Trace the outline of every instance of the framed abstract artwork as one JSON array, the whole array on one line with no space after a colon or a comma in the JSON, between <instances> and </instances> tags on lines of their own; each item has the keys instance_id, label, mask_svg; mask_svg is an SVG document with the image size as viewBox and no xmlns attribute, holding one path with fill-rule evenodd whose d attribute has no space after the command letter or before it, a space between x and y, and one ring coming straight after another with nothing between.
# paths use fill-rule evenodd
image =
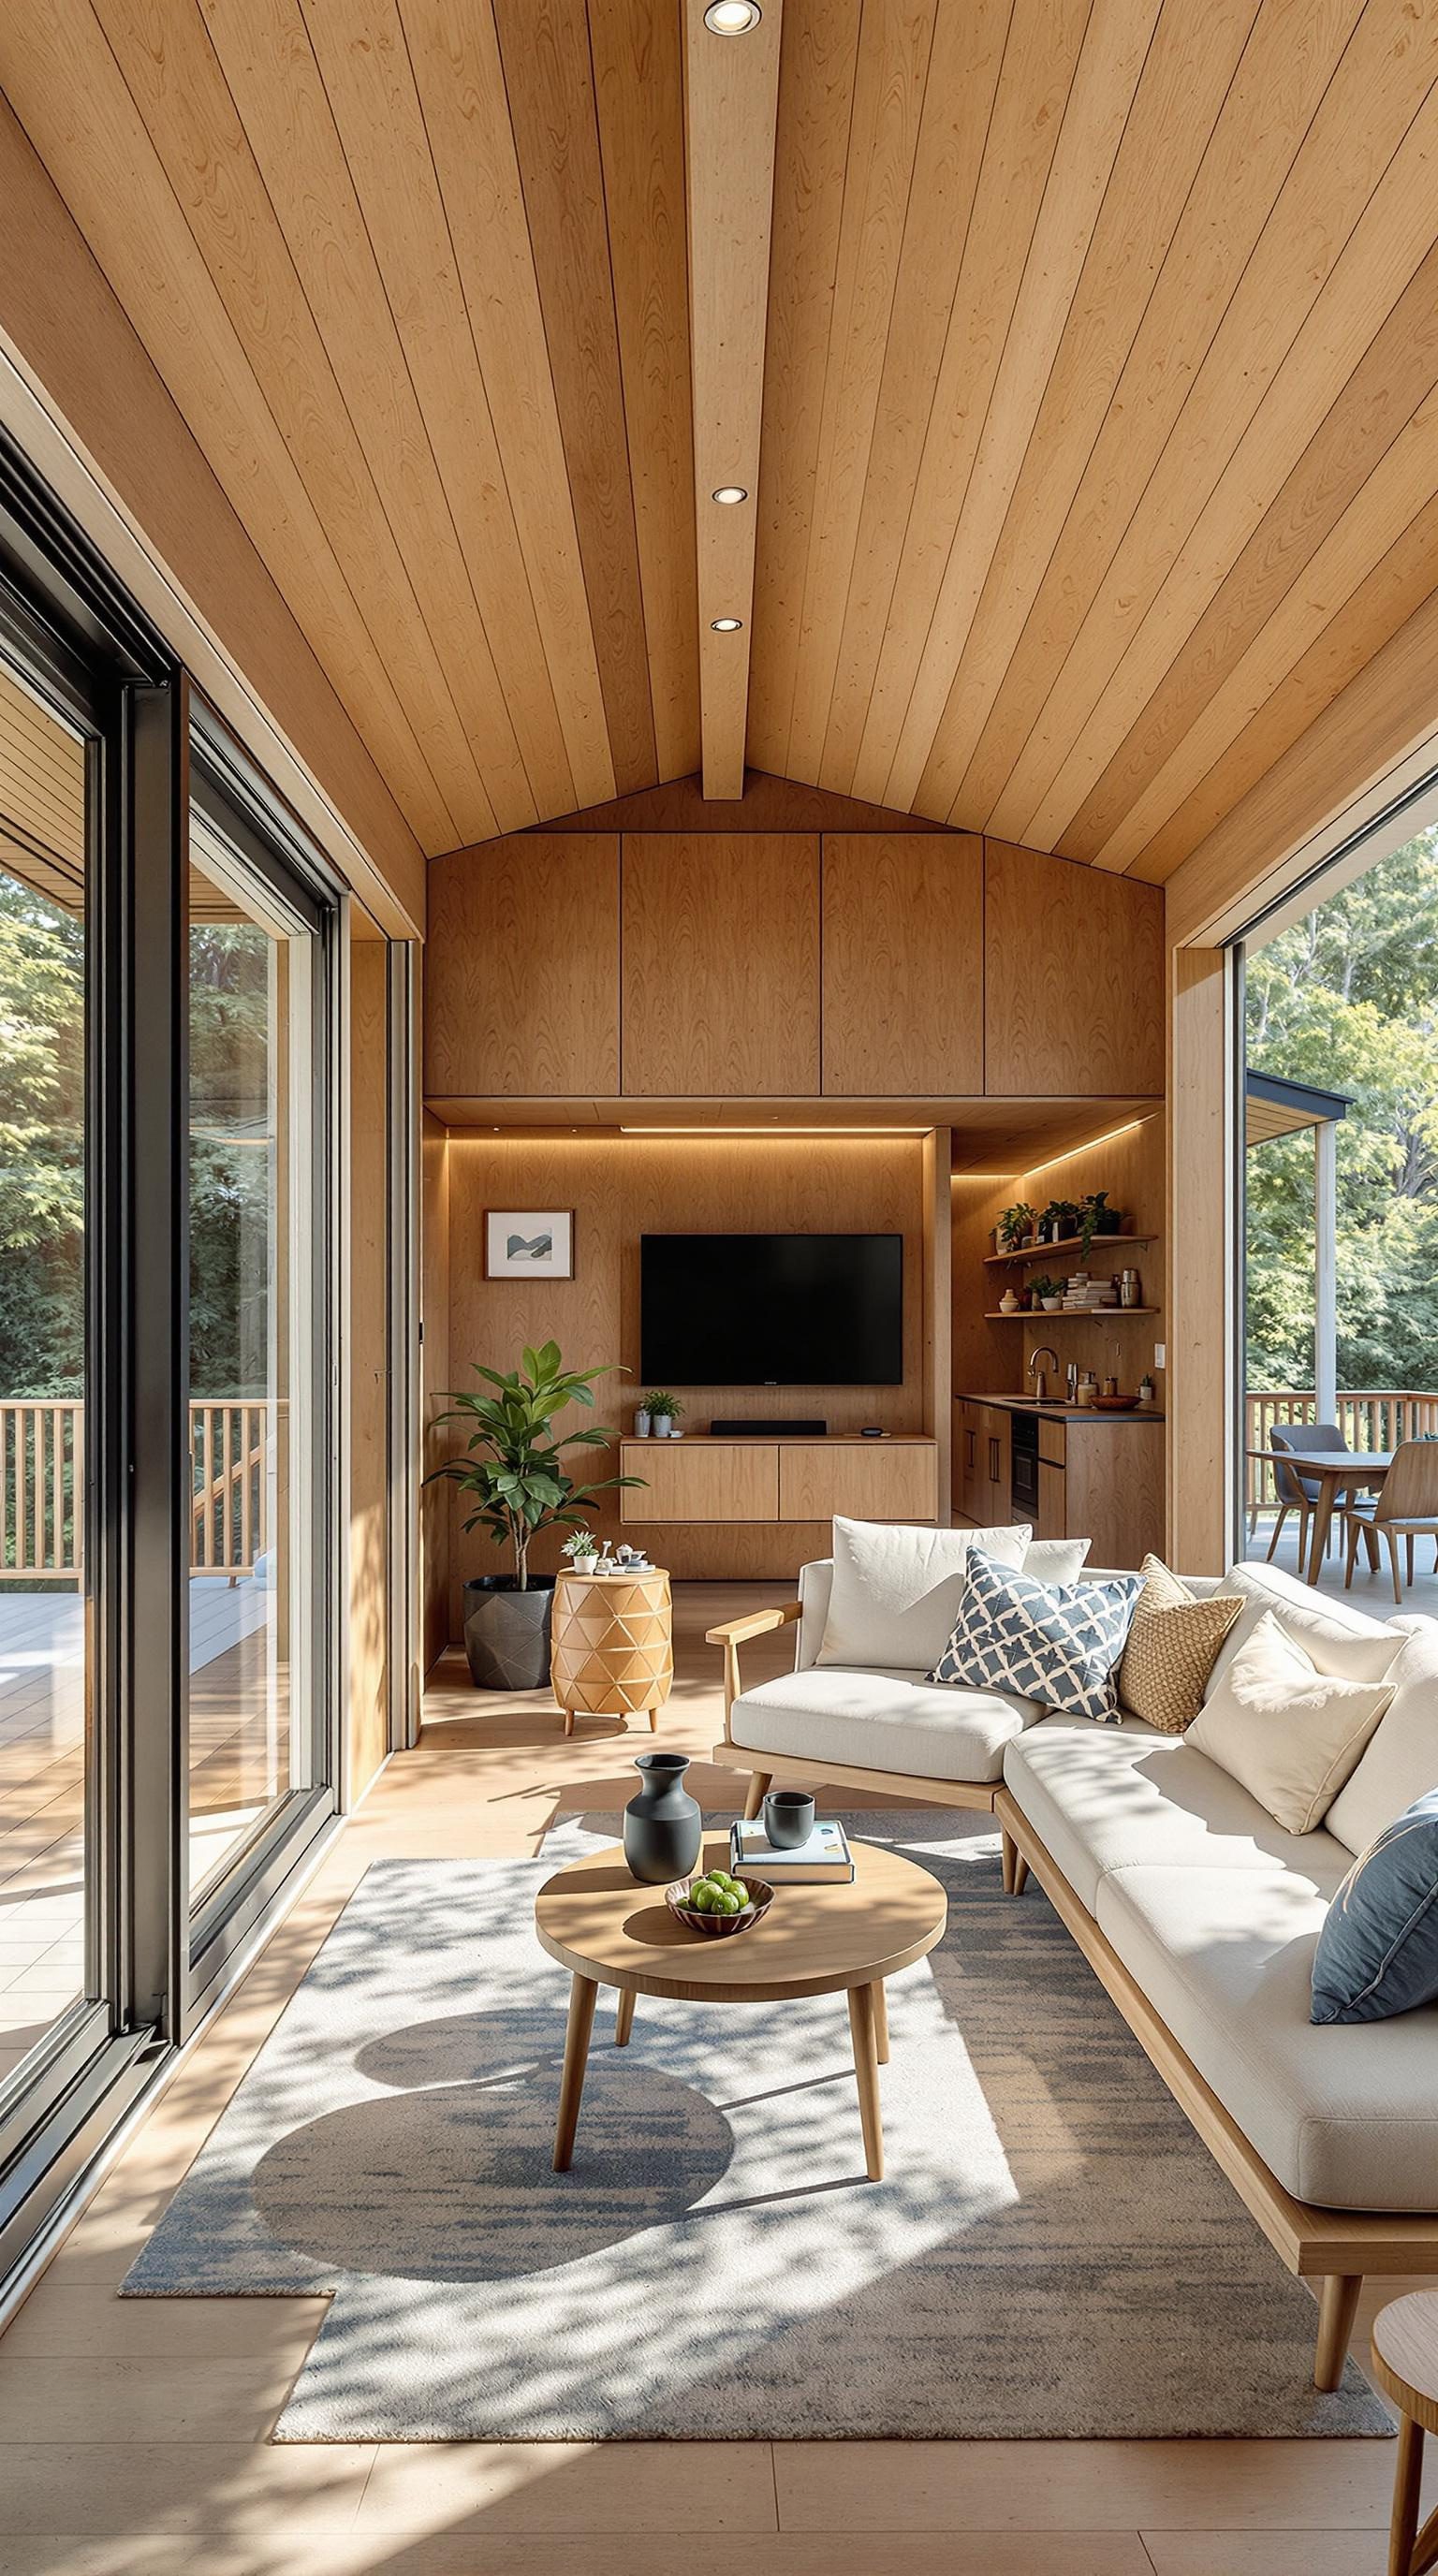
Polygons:
<instances>
[{"instance_id":1,"label":"framed abstract artwork","mask_svg":"<svg viewBox=\"0 0 1438 2576\"><path fill-rule=\"evenodd\" d=\"M574 1213L572 1209L540 1211L485 1210L486 1277L490 1279L518 1279L536 1276L552 1279L571 1279L574 1274Z\"/></svg>"}]
</instances>

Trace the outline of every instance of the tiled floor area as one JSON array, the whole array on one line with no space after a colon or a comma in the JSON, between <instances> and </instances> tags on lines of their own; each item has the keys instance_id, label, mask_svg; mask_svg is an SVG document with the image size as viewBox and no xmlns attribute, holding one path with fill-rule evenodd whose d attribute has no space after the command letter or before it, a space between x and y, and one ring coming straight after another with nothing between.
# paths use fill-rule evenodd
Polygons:
<instances>
[{"instance_id":1,"label":"tiled floor area","mask_svg":"<svg viewBox=\"0 0 1438 2576\"><path fill-rule=\"evenodd\" d=\"M32 1592L0 1585L0 2082L82 1991L84 1899L84 1741L83 1610L75 1592ZM197 1887L261 1813L270 1748L252 1685L269 1596L254 1581L196 1578L191 1585L191 1669L196 1681L191 1730L193 1802L190 1868Z\"/></svg>"},{"instance_id":2,"label":"tiled floor area","mask_svg":"<svg viewBox=\"0 0 1438 2576\"><path fill-rule=\"evenodd\" d=\"M0 2346L0 2576L664 2576L710 2563L760 2576L1134 2576L1382 2576L1394 2446L1378 2442L611 2445L271 2446L266 2437L324 2310L316 2298L118 2302L115 2288L367 1864L378 1857L530 1851L559 1805L619 1809L633 1789L632 1757L651 1737L588 1719L568 1743L546 1698L480 1696L452 1658L430 1692L423 1743L391 1765L248 1977L189 2058ZM713 1621L776 1596L775 1588L681 1586L677 1604L678 1682L658 1740L699 1756L692 1784L712 1804L727 1802L732 1776L701 1766L720 1724L719 1657L701 1638ZM789 1639L746 1648L746 1672L781 1670ZM1042 2368L1042 2356L1014 2352L1015 2369ZM1371 2292L1363 2315L1406 2285Z\"/></svg>"}]
</instances>

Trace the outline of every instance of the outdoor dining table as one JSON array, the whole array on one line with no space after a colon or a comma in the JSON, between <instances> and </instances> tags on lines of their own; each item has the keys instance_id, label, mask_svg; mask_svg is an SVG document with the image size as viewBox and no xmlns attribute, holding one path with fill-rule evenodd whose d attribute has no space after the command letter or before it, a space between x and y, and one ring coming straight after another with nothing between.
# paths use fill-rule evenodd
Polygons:
<instances>
[{"instance_id":1,"label":"outdoor dining table","mask_svg":"<svg viewBox=\"0 0 1438 2576\"><path fill-rule=\"evenodd\" d=\"M1312 1511L1306 1578L1310 1585L1318 1584L1328 1548L1334 1504L1339 1489L1351 1485L1379 1491L1392 1463L1393 1452L1362 1453L1344 1450L1321 1452L1264 1450L1257 1453L1276 1466L1281 1464L1318 1485Z\"/></svg>"}]
</instances>

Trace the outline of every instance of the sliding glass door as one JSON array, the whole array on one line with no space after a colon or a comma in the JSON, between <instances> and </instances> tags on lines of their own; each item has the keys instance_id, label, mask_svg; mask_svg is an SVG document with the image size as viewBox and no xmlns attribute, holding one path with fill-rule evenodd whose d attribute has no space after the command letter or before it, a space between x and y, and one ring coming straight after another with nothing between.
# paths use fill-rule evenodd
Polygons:
<instances>
[{"instance_id":1,"label":"sliding glass door","mask_svg":"<svg viewBox=\"0 0 1438 2576\"><path fill-rule=\"evenodd\" d=\"M335 1671L327 1611L332 1598L334 1257L329 1199L334 1119L332 1037L337 910L200 762L192 795L188 882L189 1576L188 1868L198 1951L264 1874L333 1807Z\"/></svg>"}]
</instances>

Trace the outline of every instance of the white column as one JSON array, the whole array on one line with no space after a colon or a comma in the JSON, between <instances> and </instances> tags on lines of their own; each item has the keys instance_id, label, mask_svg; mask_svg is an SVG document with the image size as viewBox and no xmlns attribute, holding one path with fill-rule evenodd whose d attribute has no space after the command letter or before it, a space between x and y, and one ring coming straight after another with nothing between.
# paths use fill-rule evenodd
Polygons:
<instances>
[{"instance_id":1,"label":"white column","mask_svg":"<svg viewBox=\"0 0 1438 2576\"><path fill-rule=\"evenodd\" d=\"M1326 1119L1315 1126L1315 1385L1318 1420L1330 1422L1337 1419L1336 1298L1336 1121Z\"/></svg>"}]
</instances>

